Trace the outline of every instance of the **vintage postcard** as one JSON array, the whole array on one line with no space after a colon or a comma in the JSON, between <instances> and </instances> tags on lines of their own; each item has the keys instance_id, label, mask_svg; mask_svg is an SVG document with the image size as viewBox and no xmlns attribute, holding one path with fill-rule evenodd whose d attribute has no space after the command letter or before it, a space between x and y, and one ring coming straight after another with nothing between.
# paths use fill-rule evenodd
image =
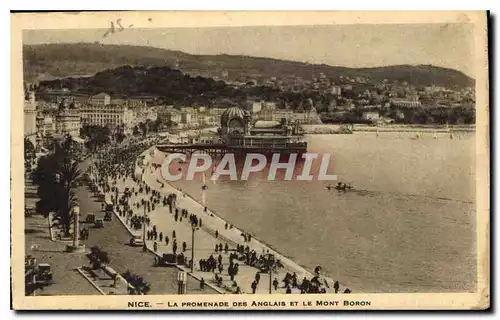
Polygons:
<instances>
[{"instance_id":1,"label":"vintage postcard","mask_svg":"<svg viewBox=\"0 0 500 320\"><path fill-rule=\"evenodd\" d=\"M488 309L490 304L489 101L487 27L487 12L145 12L12 13L12 303L15 310L73 309L178 310L397 310Z\"/></svg>"}]
</instances>

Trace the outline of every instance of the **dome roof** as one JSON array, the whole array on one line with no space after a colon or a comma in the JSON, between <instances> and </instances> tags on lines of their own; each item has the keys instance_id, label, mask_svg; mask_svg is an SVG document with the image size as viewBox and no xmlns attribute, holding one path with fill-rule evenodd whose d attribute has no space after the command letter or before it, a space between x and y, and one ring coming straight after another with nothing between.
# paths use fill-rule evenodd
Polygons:
<instances>
[{"instance_id":1,"label":"dome roof","mask_svg":"<svg viewBox=\"0 0 500 320\"><path fill-rule=\"evenodd\" d=\"M232 107L227 109L222 113L221 118L221 126L226 126L228 121L235 118L242 119L242 121L247 112L243 109L238 107Z\"/></svg>"}]
</instances>

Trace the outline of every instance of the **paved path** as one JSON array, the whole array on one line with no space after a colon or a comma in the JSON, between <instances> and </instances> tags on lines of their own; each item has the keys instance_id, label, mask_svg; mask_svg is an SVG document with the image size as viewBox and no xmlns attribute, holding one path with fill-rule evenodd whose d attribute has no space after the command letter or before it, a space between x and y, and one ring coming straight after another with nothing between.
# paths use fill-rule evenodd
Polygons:
<instances>
[{"instance_id":1,"label":"paved path","mask_svg":"<svg viewBox=\"0 0 500 320\"><path fill-rule=\"evenodd\" d=\"M66 243L51 241L48 229L48 220L40 215L32 215L34 216L25 218L25 254L30 255L36 259L38 263L50 263L54 278L54 283L36 292L36 295L92 295L99 294L97 290L84 278L79 274L76 268L88 263L88 259L81 254L65 252L66 247ZM25 204L26 208L35 208L37 187L30 182L26 177L25 182Z\"/></svg>"},{"instance_id":2,"label":"paved path","mask_svg":"<svg viewBox=\"0 0 500 320\"><path fill-rule=\"evenodd\" d=\"M51 241L49 236L47 219L38 215L26 219L25 234L25 240L26 253L36 258L38 263L49 263L53 270L55 284L45 287L43 291L37 291L37 295L92 295L101 294L77 271L78 267L90 265L88 259L83 253L65 253L66 243ZM117 272L122 273L128 270L144 277L151 286L150 294L177 294L177 268L154 267L154 254L143 252L140 248L128 246L130 235L120 222L116 220L109 222L105 222L105 228L97 229L82 222L79 227L89 227L90 231L89 239L83 242L89 248L95 245L99 246L108 253L111 260L110 264ZM104 214L101 210L101 203L92 195L87 186L82 186L75 189L80 204L81 220L85 219L87 213L94 213L101 218ZM25 189L26 197L26 208L34 208L36 201L36 186L26 179ZM217 293L209 288L200 291L198 281L189 277L187 283L187 293L192 294L212 294Z\"/></svg>"},{"instance_id":3,"label":"paved path","mask_svg":"<svg viewBox=\"0 0 500 320\"><path fill-rule=\"evenodd\" d=\"M112 221L105 221L105 228L97 229L82 223L81 227L85 226L90 228L90 235L88 240L84 242L88 248L95 245L99 246L108 253L111 261L110 266L121 274L128 270L143 277L151 286L150 294L177 294L177 270L174 268L154 267L154 255L148 252L143 252L142 248L129 246L130 234L120 221L115 219ZM85 186L77 189L77 195L80 200L80 211L82 215L81 221L85 219L87 213L95 213L97 218L103 218L105 213L101 211L101 204L89 191ZM187 292L191 294L207 294L216 293L208 288L203 292L199 288L199 282L192 278L188 278L187 288Z\"/></svg>"},{"instance_id":4,"label":"paved path","mask_svg":"<svg viewBox=\"0 0 500 320\"><path fill-rule=\"evenodd\" d=\"M223 247L227 243L230 249L235 249L237 243L247 245L259 254L266 253L273 253L286 266L277 274L273 274L273 278L277 278L280 283L277 292L272 288L272 293L286 293L282 280L287 272L296 273L298 277L298 282L301 283L304 276L311 280L312 274L289 259L276 252L254 238L250 243L243 242L242 231L236 228L225 229L226 222L209 211L204 213L203 206L191 198L183 195L176 189L165 183L162 188L157 178L162 175L150 166L146 166L143 172L143 180L154 190L160 191L162 196L177 192L177 206L201 217L203 224L202 228L195 233L195 270L194 275L199 278L203 277L208 283L214 283L214 274L209 272L202 272L199 268L199 260L208 258L211 254L216 258L221 254L225 268L222 273L223 279L223 286L231 292L233 288L227 272L227 267L229 263L228 254L215 252L215 245L222 243ZM183 241L187 243L187 250L184 254L191 260L191 245L192 230L188 219L176 222L173 214L169 214L169 208L159 204L147 215L151 220L150 228L155 224L158 232L162 232L164 236L168 235L170 239L169 246L158 240L158 253L172 253L172 231L176 232L178 248L178 254L181 250ZM239 262L239 272L235 279L243 293L252 293L251 284L254 279L258 269ZM261 273L257 293L269 293L269 277L268 273ZM126 187L139 187L130 179L116 181L121 194ZM149 163L161 164L165 155L158 151L154 158L149 158ZM131 197L130 203L140 202L144 198L149 198L144 194L138 194ZM324 279L329 283L328 293L333 291L333 279ZM141 206L140 210L135 209L134 213L141 215L143 211ZM148 247L153 248L153 241L147 241ZM136 235L142 235L142 230L136 230ZM219 235L218 240L214 236L216 229ZM299 289L293 289L292 293L299 293Z\"/></svg>"}]
</instances>

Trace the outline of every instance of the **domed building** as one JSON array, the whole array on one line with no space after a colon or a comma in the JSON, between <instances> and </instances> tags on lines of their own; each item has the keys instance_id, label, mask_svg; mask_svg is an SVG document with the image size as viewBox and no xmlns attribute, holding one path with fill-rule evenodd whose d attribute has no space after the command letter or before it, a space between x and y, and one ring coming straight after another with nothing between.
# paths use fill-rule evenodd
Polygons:
<instances>
[{"instance_id":1,"label":"domed building","mask_svg":"<svg viewBox=\"0 0 500 320\"><path fill-rule=\"evenodd\" d=\"M240 137L248 134L249 125L251 120L251 116L249 112L245 110L238 107L231 107L224 111L221 116L221 131L222 135L234 137Z\"/></svg>"},{"instance_id":2,"label":"domed building","mask_svg":"<svg viewBox=\"0 0 500 320\"><path fill-rule=\"evenodd\" d=\"M221 126L219 131L222 142L231 147L237 148L242 151L248 150L248 152L294 152L301 153L307 151L307 144L304 140L298 122L290 123L284 119L282 122L260 120L253 122L250 112L238 107L231 107L224 111L221 116Z\"/></svg>"}]
</instances>

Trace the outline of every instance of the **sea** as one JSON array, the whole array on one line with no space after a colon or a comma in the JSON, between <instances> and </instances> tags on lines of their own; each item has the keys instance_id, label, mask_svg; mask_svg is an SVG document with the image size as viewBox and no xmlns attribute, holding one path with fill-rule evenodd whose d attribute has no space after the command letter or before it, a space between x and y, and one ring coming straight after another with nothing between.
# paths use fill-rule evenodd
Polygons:
<instances>
[{"instance_id":1,"label":"sea","mask_svg":"<svg viewBox=\"0 0 500 320\"><path fill-rule=\"evenodd\" d=\"M331 153L328 173L337 175L339 181L350 184L355 188L347 193L325 188L333 181L268 181L265 176L256 175L247 181L220 180L208 183L208 189L203 192L200 181L179 181L172 183L205 204L218 215L310 270L319 265L327 275L352 288L353 292L374 293L447 292L476 292L476 223L475 200L475 132L456 133L451 137L445 133L420 133L417 138L415 132L356 132L350 135L307 135L308 152Z\"/></svg>"}]
</instances>

